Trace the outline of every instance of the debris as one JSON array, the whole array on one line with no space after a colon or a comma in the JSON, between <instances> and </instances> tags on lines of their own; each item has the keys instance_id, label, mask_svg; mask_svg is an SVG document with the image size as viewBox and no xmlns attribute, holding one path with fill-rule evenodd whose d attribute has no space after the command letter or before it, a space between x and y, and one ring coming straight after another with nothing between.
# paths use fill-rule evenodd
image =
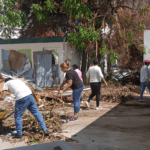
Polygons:
<instances>
[{"instance_id":1,"label":"debris","mask_svg":"<svg viewBox=\"0 0 150 150\"><path fill-rule=\"evenodd\" d=\"M44 106L44 105L43 104L38 107L40 108Z\"/></svg>"}]
</instances>

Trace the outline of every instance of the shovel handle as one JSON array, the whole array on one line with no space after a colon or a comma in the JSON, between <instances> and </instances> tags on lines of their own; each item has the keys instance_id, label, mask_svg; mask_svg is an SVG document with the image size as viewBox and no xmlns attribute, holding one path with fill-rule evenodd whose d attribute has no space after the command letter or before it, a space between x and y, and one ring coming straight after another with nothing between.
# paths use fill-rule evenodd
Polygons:
<instances>
[{"instance_id":1,"label":"shovel handle","mask_svg":"<svg viewBox=\"0 0 150 150\"><path fill-rule=\"evenodd\" d=\"M6 117L0 120L5 120L6 119L16 112L20 111L21 110L16 110L18 111L15 111L11 113Z\"/></svg>"}]
</instances>

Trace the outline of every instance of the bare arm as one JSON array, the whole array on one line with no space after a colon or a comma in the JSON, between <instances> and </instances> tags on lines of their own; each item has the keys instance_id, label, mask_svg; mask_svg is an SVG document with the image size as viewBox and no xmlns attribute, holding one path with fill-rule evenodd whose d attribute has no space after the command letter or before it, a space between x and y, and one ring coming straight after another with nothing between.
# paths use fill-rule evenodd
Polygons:
<instances>
[{"instance_id":1,"label":"bare arm","mask_svg":"<svg viewBox=\"0 0 150 150\"><path fill-rule=\"evenodd\" d=\"M66 90L72 86L72 80L68 80L68 84L67 85L63 90L64 93Z\"/></svg>"},{"instance_id":2,"label":"bare arm","mask_svg":"<svg viewBox=\"0 0 150 150\"><path fill-rule=\"evenodd\" d=\"M1 73L0 72L0 77L1 77L4 82L6 78L3 77Z\"/></svg>"},{"instance_id":3,"label":"bare arm","mask_svg":"<svg viewBox=\"0 0 150 150\"><path fill-rule=\"evenodd\" d=\"M102 79L106 86L107 86L107 83L105 79L104 80L104 76Z\"/></svg>"},{"instance_id":4,"label":"bare arm","mask_svg":"<svg viewBox=\"0 0 150 150\"><path fill-rule=\"evenodd\" d=\"M89 78L87 78L87 84L89 84Z\"/></svg>"},{"instance_id":5,"label":"bare arm","mask_svg":"<svg viewBox=\"0 0 150 150\"><path fill-rule=\"evenodd\" d=\"M62 89L62 88L67 82L66 77L63 82L60 86L60 89Z\"/></svg>"}]
</instances>

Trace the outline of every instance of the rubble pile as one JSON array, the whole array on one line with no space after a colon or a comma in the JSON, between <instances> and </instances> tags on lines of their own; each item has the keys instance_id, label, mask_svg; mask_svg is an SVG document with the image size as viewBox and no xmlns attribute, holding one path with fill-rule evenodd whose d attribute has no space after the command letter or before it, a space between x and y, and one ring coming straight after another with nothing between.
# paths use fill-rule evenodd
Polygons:
<instances>
[{"instance_id":1,"label":"rubble pile","mask_svg":"<svg viewBox=\"0 0 150 150\"><path fill-rule=\"evenodd\" d=\"M33 116L29 115L25 114L27 115L24 115L22 120L24 129L23 130L23 134L28 137L28 144L33 143L31 142L36 142L40 143L44 141L45 139L50 141L51 142L58 140L60 140L63 138L60 136L54 136L54 134L50 134L48 137L44 137L43 131L42 131L40 126L39 124ZM46 113L41 115L43 115L44 123L45 121L46 125L48 130L52 133L61 133L61 120L59 116L60 115L58 115L54 113Z\"/></svg>"}]
</instances>

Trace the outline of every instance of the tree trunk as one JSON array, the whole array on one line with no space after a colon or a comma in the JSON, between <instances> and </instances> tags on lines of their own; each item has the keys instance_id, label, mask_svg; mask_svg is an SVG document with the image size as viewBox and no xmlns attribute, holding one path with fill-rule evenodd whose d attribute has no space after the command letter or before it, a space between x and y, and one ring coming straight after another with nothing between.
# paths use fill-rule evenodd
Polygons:
<instances>
[{"instance_id":1,"label":"tree trunk","mask_svg":"<svg viewBox=\"0 0 150 150\"><path fill-rule=\"evenodd\" d=\"M81 69L82 73L83 81L85 85L87 84L86 79L86 72L87 58L87 52L83 51L82 58L82 65Z\"/></svg>"}]
</instances>

